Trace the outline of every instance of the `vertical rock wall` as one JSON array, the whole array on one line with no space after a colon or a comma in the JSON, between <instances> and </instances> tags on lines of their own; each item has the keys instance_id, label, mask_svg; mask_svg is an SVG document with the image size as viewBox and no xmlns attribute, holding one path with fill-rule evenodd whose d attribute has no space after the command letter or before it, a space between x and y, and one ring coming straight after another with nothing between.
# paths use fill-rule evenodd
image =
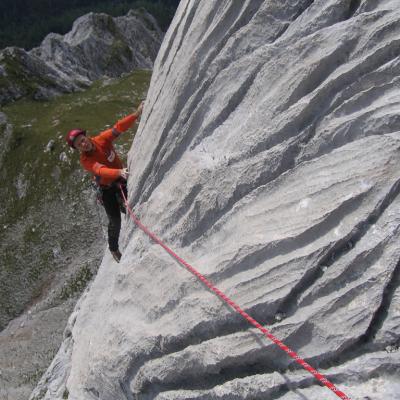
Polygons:
<instances>
[{"instance_id":1,"label":"vertical rock wall","mask_svg":"<svg viewBox=\"0 0 400 400\"><path fill-rule=\"evenodd\" d=\"M140 129L130 152L129 199L142 221L270 330L325 374L353 399L397 399L399 391L400 284L399 249L400 80L400 9L397 1L376 0L182 0L159 53ZM107 255L92 286L80 304L70 327L69 368L64 380L70 399L322 399L337 398L272 344L261 337L129 221L125 222L122 264L116 265ZM56 374L54 367L46 377L51 380Z\"/></svg>"}]
</instances>

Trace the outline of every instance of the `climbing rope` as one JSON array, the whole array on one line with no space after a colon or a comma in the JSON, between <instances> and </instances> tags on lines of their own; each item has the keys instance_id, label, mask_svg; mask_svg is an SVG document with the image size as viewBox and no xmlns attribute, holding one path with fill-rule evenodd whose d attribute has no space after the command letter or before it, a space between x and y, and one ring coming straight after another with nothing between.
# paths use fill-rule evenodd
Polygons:
<instances>
[{"instance_id":1,"label":"climbing rope","mask_svg":"<svg viewBox=\"0 0 400 400\"><path fill-rule=\"evenodd\" d=\"M220 298L238 313L252 325L260 331L269 339L285 352L306 370L312 374L315 378L332 391L340 398L343 400L351 400L348 396L340 390L323 375L321 374L309 364L299 356L296 352L292 350L281 341L273 335L270 332L247 313L243 309L216 287L206 278L192 266L179 256L165 244L152 232L145 226L141 222L131 209L121 187L120 188L126 208L134 223L147 235L164 249L169 254L174 258L190 272L194 275Z\"/></svg>"}]
</instances>

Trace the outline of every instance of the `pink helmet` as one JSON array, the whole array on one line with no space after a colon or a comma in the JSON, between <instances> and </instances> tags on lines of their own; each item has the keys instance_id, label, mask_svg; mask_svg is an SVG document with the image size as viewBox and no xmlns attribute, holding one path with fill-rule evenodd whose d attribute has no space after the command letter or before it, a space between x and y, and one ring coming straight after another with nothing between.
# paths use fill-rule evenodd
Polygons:
<instances>
[{"instance_id":1,"label":"pink helmet","mask_svg":"<svg viewBox=\"0 0 400 400\"><path fill-rule=\"evenodd\" d=\"M74 140L80 135L85 135L86 137L86 131L84 130L78 129L74 129L70 131L69 131L66 137L66 140L69 146L73 148L75 148L74 144Z\"/></svg>"}]
</instances>

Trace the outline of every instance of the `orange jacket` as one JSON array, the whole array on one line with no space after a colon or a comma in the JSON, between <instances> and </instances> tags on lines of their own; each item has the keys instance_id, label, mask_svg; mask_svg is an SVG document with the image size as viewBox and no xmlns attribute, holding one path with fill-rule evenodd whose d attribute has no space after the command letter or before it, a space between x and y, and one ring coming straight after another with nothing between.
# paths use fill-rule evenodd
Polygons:
<instances>
[{"instance_id":1,"label":"orange jacket","mask_svg":"<svg viewBox=\"0 0 400 400\"><path fill-rule=\"evenodd\" d=\"M92 173L96 182L101 186L107 186L111 184L120 177L119 170L123 168L123 164L116 153L112 143L121 133L129 129L133 125L137 118L136 114L131 114L116 123L113 128L105 130L95 137L90 138L94 146L93 151L81 153L80 158L80 163L84 169Z\"/></svg>"}]
</instances>

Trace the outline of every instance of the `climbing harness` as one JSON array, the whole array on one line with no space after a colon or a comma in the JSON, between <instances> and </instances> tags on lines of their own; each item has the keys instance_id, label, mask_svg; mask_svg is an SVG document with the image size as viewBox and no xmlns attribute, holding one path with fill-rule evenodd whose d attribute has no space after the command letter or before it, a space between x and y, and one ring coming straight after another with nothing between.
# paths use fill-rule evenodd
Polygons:
<instances>
[{"instance_id":1,"label":"climbing harness","mask_svg":"<svg viewBox=\"0 0 400 400\"><path fill-rule=\"evenodd\" d=\"M125 206L134 223L148 236L165 250L169 254L174 258L190 272L194 275L220 298L238 313L252 325L260 331L269 339L285 352L306 370L312 374L315 378L332 391L340 398L343 400L351 400L345 393L341 391L323 375L321 374L281 341L269 332L269 330L264 327L254 319L232 300L216 287L206 278L192 266L179 256L163 242L152 232L145 226L141 222L131 209L121 186L120 185L120 190L125 203Z\"/></svg>"}]
</instances>

